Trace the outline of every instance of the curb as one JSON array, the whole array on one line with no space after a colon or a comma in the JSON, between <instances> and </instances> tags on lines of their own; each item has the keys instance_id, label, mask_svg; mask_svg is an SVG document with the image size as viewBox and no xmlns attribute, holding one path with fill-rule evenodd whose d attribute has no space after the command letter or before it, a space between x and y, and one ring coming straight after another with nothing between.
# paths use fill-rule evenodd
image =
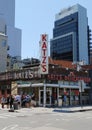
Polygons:
<instances>
[{"instance_id":1,"label":"curb","mask_svg":"<svg viewBox=\"0 0 92 130\"><path fill-rule=\"evenodd\" d=\"M52 111L57 112L70 113L79 112L92 111L92 107L91 109L86 109L74 110L54 110Z\"/></svg>"}]
</instances>

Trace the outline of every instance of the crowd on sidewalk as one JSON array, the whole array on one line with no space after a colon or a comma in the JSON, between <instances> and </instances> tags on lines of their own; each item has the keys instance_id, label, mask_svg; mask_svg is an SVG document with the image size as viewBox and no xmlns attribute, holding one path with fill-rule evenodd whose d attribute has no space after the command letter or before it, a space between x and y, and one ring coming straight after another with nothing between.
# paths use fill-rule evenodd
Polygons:
<instances>
[{"instance_id":1,"label":"crowd on sidewalk","mask_svg":"<svg viewBox=\"0 0 92 130\"><path fill-rule=\"evenodd\" d=\"M16 95L13 95L9 94L7 96L3 95L2 96L0 100L1 106L3 108L4 108L6 104L8 109L9 108L12 109L10 108L19 109L21 107L27 107L27 108L32 106L36 106L35 105L33 101L35 97L35 96L33 93L31 96L27 94L18 95L20 94Z\"/></svg>"}]
</instances>

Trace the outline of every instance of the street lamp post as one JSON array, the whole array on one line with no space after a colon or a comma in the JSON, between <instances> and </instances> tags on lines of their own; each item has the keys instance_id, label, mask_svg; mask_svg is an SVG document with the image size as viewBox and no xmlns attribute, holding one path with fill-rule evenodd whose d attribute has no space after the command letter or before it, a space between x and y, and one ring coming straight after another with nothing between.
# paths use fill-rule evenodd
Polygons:
<instances>
[{"instance_id":1,"label":"street lamp post","mask_svg":"<svg viewBox=\"0 0 92 130\"><path fill-rule=\"evenodd\" d=\"M80 93L80 97L81 109L83 107L82 100L82 82L80 80L80 89L81 89Z\"/></svg>"},{"instance_id":2,"label":"street lamp post","mask_svg":"<svg viewBox=\"0 0 92 130\"><path fill-rule=\"evenodd\" d=\"M84 81L83 80L79 80L79 86L80 96L80 100L81 108L83 108L82 99L82 92L84 92ZM76 62L72 64L76 64L77 70L78 71L82 70L81 69L81 65L84 65L85 63L83 59L82 61Z\"/></svg>"},{"instance_id":3,"label":"street lamp post","mask_svg":"<svg viewBox=\"0 0 92 130\"><path fill-rule=\"evenodd\" d=\"M84 88L83 84L84 84L83 80L80 80L79 82L79 86L80 96L80 100L81 108L83 108L82 99L82 92L84 92Z\"/></svg>"}]
</instances>

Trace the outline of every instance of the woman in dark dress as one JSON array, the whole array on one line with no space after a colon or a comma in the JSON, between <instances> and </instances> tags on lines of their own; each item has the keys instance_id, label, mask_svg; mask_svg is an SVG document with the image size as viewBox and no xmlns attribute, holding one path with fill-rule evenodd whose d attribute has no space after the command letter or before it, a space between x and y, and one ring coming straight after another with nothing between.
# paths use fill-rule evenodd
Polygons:
<instances>
[{"instance_id":1,"label":"woman in dark dress","mask_svg":"<svg viewBox=\"0 0 92 130\"><path fill-rule=\"evenodd\" d=\"M7 95L7 108L9 108L10 100L10 95Z\"/></svg>"},{"instance_id":2,"label":"woman in dark dress","mask_svg":"<svg viewBox=\"0 0 92 130\"><path fill-rule=\"evenodd\" d=\"M10 109L13 108L14 99L13 95L10 95Z\"/></svg>"}]
</instances>

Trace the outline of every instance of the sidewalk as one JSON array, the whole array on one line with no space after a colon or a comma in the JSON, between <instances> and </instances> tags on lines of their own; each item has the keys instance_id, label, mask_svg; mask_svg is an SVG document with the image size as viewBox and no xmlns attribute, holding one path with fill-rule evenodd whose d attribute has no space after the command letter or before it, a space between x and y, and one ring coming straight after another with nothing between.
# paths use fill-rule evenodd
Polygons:
<instances>
[{"instance_id":1,"label":"sidewalk","mask_svg":"<svg viewBox=\"0 0 92 130\"><path fill-rule=\"evenodd\" d=\"M25 108L21 108L17 110L13 110L16 112L19 112L27 110L33 111L34 113L39 112L45 113L46 112L63 112L67 113L72 112L77 112L88 111L92 111L92 106L84 106L80 107L82 106L79 106L75 107L61 107L57 108L59 107L55 108L49 107L51 108L47 107L43 108L45 107L37 107ZM0 103L0 108L1 110L9 110L9 108L7 108L6 104L4 108L5 109L2 109L1 105Z\"/></svg>"},{"instance_id":2,"label":"sidewalk","mask_svg":"<svg viewBox=\"0 0 92 130\"><path fill-rule=\"evenodd\" d=\"M92 106L82 106L84 107L79 106L77 107L67 107L57 108L59 107L55 108L51 108L45 107L46 108L42 107L36 107L26 108L22 108L14 111L20 112L21 111L27 111L25 110L35 113L46 113L57 112L68 113L79 112L88 111L92 111Z\"/></svg>"},{"instance_id":3,"label":"sidewalk","mask_svg":"<svg viewBox=\"0 0 92 130\"><path fill-rule=\"evenodd\" d=\"M53 108L49 108L45 107L46 108L42 107L31 107L29 108L23 108L15 109L14 112L26 112L27 111L35 113L48 113L53 112L54 109ZM3 109L1 106L1 103L0 105L0 110L10 111L9 110L11 109L6 107L8 106L6 105L5 104Z\"/></svg>"}]
</instances>

